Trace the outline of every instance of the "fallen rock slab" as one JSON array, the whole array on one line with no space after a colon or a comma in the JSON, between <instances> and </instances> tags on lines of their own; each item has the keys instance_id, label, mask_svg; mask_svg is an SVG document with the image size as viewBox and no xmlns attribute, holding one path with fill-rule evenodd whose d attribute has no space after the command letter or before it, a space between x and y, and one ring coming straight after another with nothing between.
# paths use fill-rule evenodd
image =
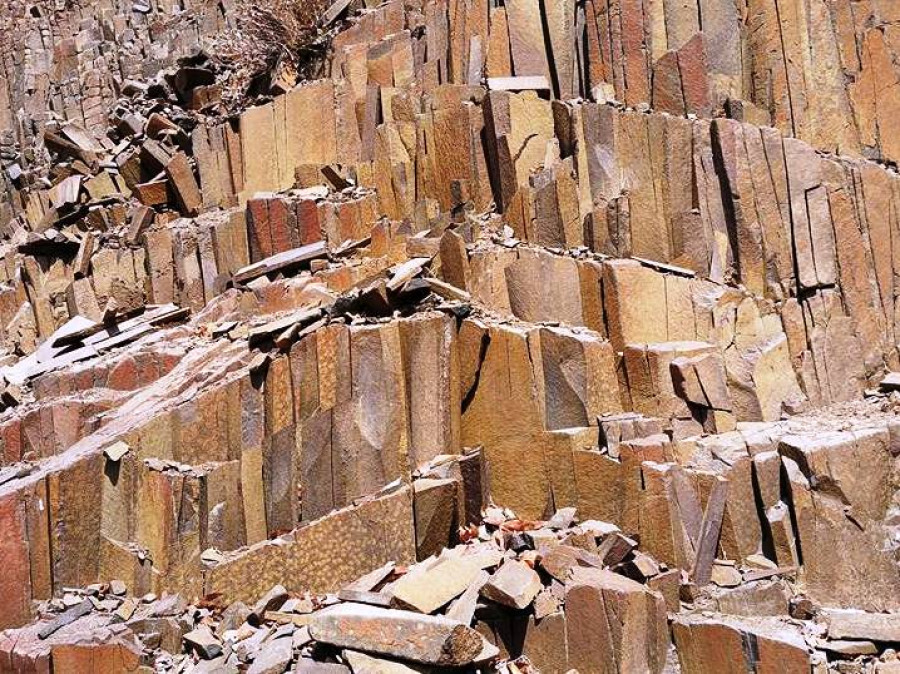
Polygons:
<instances>
[{"instance_id":1,"label":"fallen rock slab","mask_svg":"<svg viewBox=\"0 0 900 674\"><path fill-rule=\"evenodd\" d=\"M222 655L223 649L221 644L207 627L202 626L184 635L183 640L202 658L206 660L214 659Z\"/></svg>"},{"instance_id":2,"label":"fallen rock slab","mask_svg":"<svg viewBox=\"0 0 900 674\"><path fill-rule=\"evenodd\" d=\"M895 642L900 641L900 614L894 614L874 613L848 609L825 609L823 613L828 629L828 635L831 639L850 640L868 640L882 642Z\"/></svg>"},{"instance_id":3,"label":"fallen rock slab","mask_svg":"<svg viewBox=\"0 0 900 674\"><path fill-rule=\"evenodd\" d=\"M40 639L46 639L60 629L86 615L92 611L92 605L90 601L86 599L85 600L71 607L59 615L52 621L41 628L38 635Z\"/></svg>"},{"instance_id":4,"label":"fallen rock slab","mask_svg":"<svg viewBox=\"0 0 900 674\"><path fill-rule=\"evenodd\" d=\"M349 664L353 674L421 674L424 670L420 668L415 668L409 665L394 661L379 658L355 651L343 651L343 659Z\"/></svg>"},{"instance_id":5,"label":"fallen rock slab","mask_svg":"<svg viewBox=\"0 0 900 674\"><path fill-rule=\"evenodd\" d=\"M349 674L351 670L342 664L332 663L322 663L307 659L301 659L293 671L296 674Z\"/></svg>"},{"instance_id":6,"label":"fallen rock slab","mask_svg":"<svg viewBox=\"0 0 900 674\"><path fill-rule=\"evenodd\" d=\"M317 641L337 647L385 655L425 664L443 666L462 666L472 663L481 652L483 645L481 636L474 630L458 622L441 617L423 615L408 611L386 609L365 605L348 603L334 606L314 614L309 625L310 635Z\"/></svg>"},{"instance_id":7,"label":"fallen rock slab","mask_svg":"<svg viewBox=\"0 0 900 674\"><path fill-rule=\"evenodd\" d=\"M463 593L476 578L480 570L475 564L462 559L451 558L437 562L434 566L421 573L411 573L404 576L395 583L392 590L394 603L403 608L429 614L434 612Z\"/></svg>"}]
</instances>

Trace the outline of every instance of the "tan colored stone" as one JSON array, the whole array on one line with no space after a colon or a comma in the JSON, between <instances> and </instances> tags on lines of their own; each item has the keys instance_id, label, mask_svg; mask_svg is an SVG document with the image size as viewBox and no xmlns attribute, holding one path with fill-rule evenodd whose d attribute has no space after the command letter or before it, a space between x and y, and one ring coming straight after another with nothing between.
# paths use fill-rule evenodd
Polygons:
<instances>
[{"instance_id":1,"label":"tan colored stone","mask_svg":"<svg viewBox=\"0 0 900 674\"><path fill-rule=\"evenodd\" d=\"M392 602L402 608L426 614L432 614L463 593L481 572L478 566L460 557L440 560L423 570L415 568L395 582L391 588Z\"/></svg>"},{"instance_id":2,"label":"tan colored stone","mask_svg":"<svg viewBox=\"0 0 900 674\"><path fill-rule=\"evenodd\" d=\"M542 587L540 579L536 572L524 562L509 560L502 564L499 570L491 576L481 589L481 596L506 606L520 610L528 607Z\"/></svg>"}]
</instances>

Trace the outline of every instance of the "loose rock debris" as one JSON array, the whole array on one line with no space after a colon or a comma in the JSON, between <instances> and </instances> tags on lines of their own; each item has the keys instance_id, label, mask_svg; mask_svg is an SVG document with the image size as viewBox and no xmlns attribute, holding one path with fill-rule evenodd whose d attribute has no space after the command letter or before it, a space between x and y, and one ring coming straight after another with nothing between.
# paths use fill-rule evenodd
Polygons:
<instances>
[{"instance_id":1,"label":"loose rock debris","mask_svg":"<svg viewBox=\"0 0 900 674\"><path fill-rule=\"evenodd\" d=\"M418 671L426 664L433 671L603 671L625 661L637 671L665 671L669 648L669 622L678 648L687 650L708 671L718 671L735 657L758 667L797 672L830 656L870 656L882 653L878 644L896 642L900 623L887 614L813 606L812 614L799 621L797 608L787 609L797 569L774 569L764 578L757 577L755 563L716 559L714 569L728 569L727 581L704 589L693 584L687 573L653 561L653 571L644 575L636 562L646 555L634 547L621 554L608 554L622 535L615 525L594 520L576 521L571 507L547 521L523 521L494 506L487 506L481 525L472 523L469 540L407 567L390 562L344 586L335 594L294 593L275 585L252 605L214 593L191 605L177 595L129 597L121 580L72 590L45 605L46 618L8 635L15 638L13 655L35 662L88 641L107 658L114 654L125 663L150 663L166 671L316 671L317 667L351 672ZM526 654L512 659L511 648ZM759 645L747 651L747 639ZM892 662L886 650L882 662ZM389 491L375 499L392 497Z\"/></svg>"},{"instance_id":2,"label":"loose rock debris","mask_svg":"<svg viewBox=\"0 0 900 674\"><path fill-rule=\"evenodd\" d=\"M894 232L900 207L897 13L886 3L730 3L566 1L346 0L305 3L13 3L0 12L0 252L0 671L325 672L686 672L900 672L897 461L900 444Z\"/></svg>"}]
</instances>

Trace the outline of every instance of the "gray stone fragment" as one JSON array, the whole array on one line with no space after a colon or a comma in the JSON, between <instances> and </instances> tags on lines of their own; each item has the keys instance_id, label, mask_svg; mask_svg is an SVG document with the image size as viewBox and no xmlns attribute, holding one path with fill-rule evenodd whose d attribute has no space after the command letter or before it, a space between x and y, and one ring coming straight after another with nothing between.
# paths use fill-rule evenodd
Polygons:
<instances>
[{"instance_id":1,"label":"gray stone fragment","mask_svg":"<svg viewBox=\"0 0 900 674\"><path fill-rule=\"evenodd\" d=\"M86 599L81 602L71 607L59 615L52 621L41 628L38 634L39 638L43 640L47 638L63 627L90 613L93 609L93 605L90 600Z\"/></svg>"},{"instance_id":2,"label":"gray stone fragment","mask_svg":"<svg viewBox=\"0 0 900 674\"><path fill-rule=\"evenodd\" d=\"M256 656L248 670L247 674L283 674L287 669L293 657L292 642L291 638L280 638L266 642Z\"/></svg>"},{"instance_id":3,"label":"gray stone fragment","mask_svg":"<svg viewBox=\"0 0 900 674\"><path fill-rule=\"evenodd\" d=\"M222 655L223 651L222 645L216 638L207 626L202 625L199 627L183 636L184 641L205 660L212 660Z\"/></svg>"}]
</instances>

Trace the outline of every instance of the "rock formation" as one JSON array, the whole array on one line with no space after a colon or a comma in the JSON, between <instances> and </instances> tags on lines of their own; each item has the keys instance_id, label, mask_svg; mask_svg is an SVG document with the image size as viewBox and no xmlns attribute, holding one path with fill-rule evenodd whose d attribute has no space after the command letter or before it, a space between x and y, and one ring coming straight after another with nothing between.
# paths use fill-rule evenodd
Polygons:
<instances>
[{"instance_id":1,"label":"rock formation","mask_svg":"<svg viewBox=\"0 0 900 674\"><path fill-rule=\"evenodd\" d=\"M451 672L660 674L900 672L900 176L900 6L892 0L348 0L256 9L228 0L12 0L0 8L0 625L0 672ZM226 47L253 38L253 11L273 12L266 39L313 14L308 46L257 44L276 57L243 71Z\"/></svg>"}]
</instances>

